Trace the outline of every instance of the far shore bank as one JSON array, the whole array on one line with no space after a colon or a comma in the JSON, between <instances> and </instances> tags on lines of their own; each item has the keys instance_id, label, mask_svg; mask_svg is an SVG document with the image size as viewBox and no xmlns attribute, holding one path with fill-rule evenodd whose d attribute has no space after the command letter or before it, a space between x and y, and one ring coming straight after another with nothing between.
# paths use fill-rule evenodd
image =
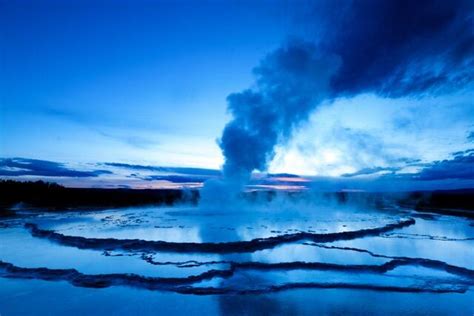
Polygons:
<instances>
[{"instance_id":1,"label":"far shore bank","mask_svg":"<svg viewBox=\"0 0 474 316\"><path fill-rule=\"evenodd\" d=\"M53 183L37 182L0 181L0 217L13 215L16 210L41 209L45 211L85 210L98 210L106 208L131 207L135 206L174 205L178 203L186 203L196 205L199 200L199 190L145 189L108 189L86 188L67 188ZM397 206L414 209L423 212L429 212L474 218L474 189L465 189L461 190L398 192L317 192L311 193L263 191L245 193L244 198L250 200L272 200L276 195L287 194L290 199L308 199L315 198L329 200L344 204L356 203L360 204L364 203L374 207Z\"/></svg>"}]
</instances>

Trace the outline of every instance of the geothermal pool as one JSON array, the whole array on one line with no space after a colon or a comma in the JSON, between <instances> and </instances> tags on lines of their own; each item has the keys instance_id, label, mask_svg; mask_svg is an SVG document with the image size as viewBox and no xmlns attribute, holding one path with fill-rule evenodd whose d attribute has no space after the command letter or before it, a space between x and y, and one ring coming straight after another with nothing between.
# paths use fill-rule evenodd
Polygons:
<instances>
[{"instance_id":1,"label":"geothermal pool","mask_svg":"<svg viewBox=\"0 0 474 316\"><path fill-rule=\"evenodd\" d=\"M249 314L387 314L474 315L474 221L466 218L424 213L401 209L368 210L336 206L313 208L248 208L224 211L187 206L176 206L65 212L21 212L19 217L0 220L0 315L85 314L208 314L236 315Z\"/></svg>"}]
</instances>

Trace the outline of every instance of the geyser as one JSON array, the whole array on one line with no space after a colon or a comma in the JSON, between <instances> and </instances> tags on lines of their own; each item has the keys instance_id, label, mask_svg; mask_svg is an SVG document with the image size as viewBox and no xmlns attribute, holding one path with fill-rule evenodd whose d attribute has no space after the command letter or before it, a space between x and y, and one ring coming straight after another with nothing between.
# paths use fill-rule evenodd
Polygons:
<instances>
[{"instance_id":1,"label":"geyser","mask_svg":"<svg viewBox=\"0 0 474 316\"><path fill-rule=\"evenodd\" d=\"M395 97L418 96L431 92L461 89L474 79L474 54L473 1L405 1L393 0L389 1L350 1L343 3L331 1L317 3L315 9L306 22L322 34L317 43L293 39L265 57L254 70L256 80L254 86L239 93L233 93L227 97L228 109L233 118L225 127L219 145L225 158L222 180L206 183L202 193L203 200L216 202L235 197L246 183L254 170L265 171L274 154L275 145L285 143L291 136L293 130L306 121L313 110L325 100L329 101L339 97L349 97L363 93L373 93L383 97Z\"/></svg>"}]
</instances>

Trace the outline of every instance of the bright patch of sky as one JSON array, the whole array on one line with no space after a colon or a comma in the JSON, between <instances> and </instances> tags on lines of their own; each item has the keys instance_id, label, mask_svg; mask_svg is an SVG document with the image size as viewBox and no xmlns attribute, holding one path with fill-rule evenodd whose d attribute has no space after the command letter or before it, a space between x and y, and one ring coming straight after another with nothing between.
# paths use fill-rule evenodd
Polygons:
<instances>
[{"instance_id":1,"label":"bright patch of sky","mask_svg":"<svg viewBox=\"0 0 474 316\"><path fill-rule=\"evenodd\" d=\"M452 153L469 149L472 145L472 140L468 139L469 134L474 128L474 96L472 92L464 92L454 95L439 97L387 99L371 95L362 95L348 99L339 99L316 110L308 122L301 126L287 145L279 146L276 156L270 166L270 172L287 172L305 175L337 176L347 173L351 173L364 168L399 166L409 165L418 159L420 164L450 158ZM407 166L403 172L416 172L420 167Z\"/></svg>"}]
</instances>

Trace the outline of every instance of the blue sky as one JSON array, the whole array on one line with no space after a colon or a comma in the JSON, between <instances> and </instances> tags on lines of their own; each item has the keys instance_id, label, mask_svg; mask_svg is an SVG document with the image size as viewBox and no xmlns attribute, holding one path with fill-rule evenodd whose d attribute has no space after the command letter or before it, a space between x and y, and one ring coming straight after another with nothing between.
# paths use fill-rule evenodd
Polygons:
<instances>
[{"instance_id":1,"label":"blue sky","mask_svg":"<svg viewBox=\"0 0 474 316\"><path fill-rule=\"evenodd\" d=\"M409 181L405 174L422 174L424 169L438 168L441 161L449 161L447 171L455 175L447 182L435 182L434 187L471 187L473 181L470 149L474 148L474 89L472 83L473 48L472 5L465 1L455 1L448 5L422 0L410 9L408 22L401 22L407 13L387 1L382 5L364 1L358 7L344 0L338 7L329 1L207 1L199 3L192 1L43 1L5 1L0 3L0 90L0 155L3 159L0 174L3 178L49 179L76 186L111 185L147 186L151 183L163 184L162 174L188 176L189 169L143 170L137 175L133 168L116 167L105 163L120 163L132 165L203 168L203 175L197 179L169 178L177 183L203 182L208 176L206 169L220 169L225 160L217 142L228 122L242 122L227 110L227 95L249 88L259 91L263 75L251 71L258 65L265 66L265 58L293 39L306 41L326 52L337 71L330 72L332 88L304 113L304 118L275 139L276 144L265 156L264 167L272 174L291 173L309 177L343 179L364 177L363 181L393 177ZM23 168L20 162L28 162L43 171L14 173ZM457 172L459 153L463 151L462 176ZM348 33L344 23L359 18ZM392 23L399 29L384 28L382 23ZM295 102L291 114L300 111ZM390 12L389 19L376 19ZM14 164L12 158L24 159ZM420 16L426 23L417 22ZM403 78L394 77L402 72ZM65 172L61 168L78 172Z\"/></svg>"},{"instance_id":2,"label":"blue sky","mask_svg":"<svg viewBox=\"0 0 474 316\"><path fill-rule=\"evenodd\" d=\"M229 92L247 86L252 80L251 70L265 52L278 45L285 35L286 17L280 15L280 10L267 3L235 5L215 2L199 5L194 2L157 1L108 3L98 4L79 1L10 1L3 4L2 14L2 113L4 132L2 151L4 155L82 161L108 160L144 161L164 163L185 163L218 167L220 153L214 143L226 121L225 99Z\"/></svg>"}]
</instances>

